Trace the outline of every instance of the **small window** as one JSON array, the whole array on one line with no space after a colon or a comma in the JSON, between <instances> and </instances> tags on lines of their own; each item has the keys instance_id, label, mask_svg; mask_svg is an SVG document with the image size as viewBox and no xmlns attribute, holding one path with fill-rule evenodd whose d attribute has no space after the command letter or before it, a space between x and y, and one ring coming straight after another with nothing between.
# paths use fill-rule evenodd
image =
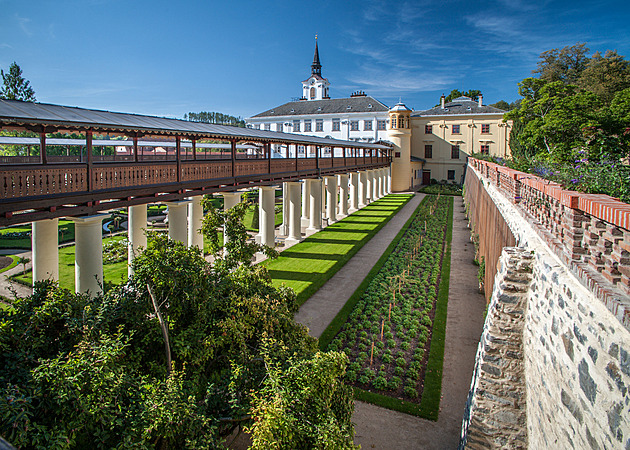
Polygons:
<instances>
[{"instance_id":1,"label":"small window","mask_svg":"<svg viewBox=\"0 0 630 450\"><path fill-rule=\"evenodd\" d=\"M460 134L460 125L452 125L452 134Z\"/></svg>"},{"instance_id":2,"label":"small window","mask_svg":"<svg viewBox=\"0 0 630 450\"><path fill-rule=\"evenodd\" d=\"M271 130L271 124L267 123L265 123L264 126L264 130L269 131Z\"/></svg>"},{"instance_id":3,"label":"small window","mask_svg":"<svg viewBox=\"0 0 630 450\"><path fill-rule=\"evenodd\" d=\"M400 158L401 156L401 152L395 152L395 156L396 158Z\"/></svg>"},{"instance_id":4,"label":"small window","mask_svg":"<svg viewBox=\"0 0 630 450\"><path fill-rule=\"evenodd\" d=\"M300 132L300 120L294 120L293 123L293 132Z\"/></svg>"},{"instance_id":5,"label":"small window","mask_svg":"<svg viewBox=\"0 0 630 450\"><path fill-rule=\"evenodd\" d=\"M386 130L386 121L384 120L378 120L377 123L377 129L380 130Z\"/></svg>"},{"instance_id":6,"label":"small window","mask_svg":"<svg viewBox=\"0 0 630 450\"><path fill-rule=\"evenodd\" d=\"M283 132L283 123L277 123L276 126L276 131L281 132Z\"/></svg>"},{"instance_id":7,"label":"small window","mask_svg":"<svg viewBox=\"0 0 630 450\"><path fill-rule=\"evenodd\" d=\"M359 131L359 121L351 121L350 123L350 127L351 131Z\"/></svg>"},{"instance_id":8,"label":"small window","mask_svg":"<svg viewBox=\"0 0 630 450\"><path fill-rule=\"evenodd\" d=\"M364 123L364 131L372 131L373 127L372 121L370 120L365 120Z\"/></svg>"},{"instance_id":9,"label":"small window","mask_svg":"<svg viewBox=\"0 0 630 450\"><path fill-rule=\"evenodd\" d=\"M340 119L332 119L332 131L340 131Z\"/></svg>"},{"instance_id":10,"label":"small window","mask_svg":"<svg viewBox=\"0 0 630 450\"><path fill-rule=\"evenodd\" d=\"M254 129L255 129L259 130L260 128L260 124L254 124Z\"/></svg>"},{"instance_id":11,"label":"small window","mask_svg":"<svg viewBox=\"0 0 630 450\"><path fill-rule=\"evenodd\" d=\"M310 87L310 99L315 99L316 97L316 90L313 86L311 89Z\"/></svg>"},{"instance_id":12,"label":"small window","mask_svg":"<svg viewBox=\"0 0 630 450\"><path fill-rule=\"evenodd\" d=\"M432 125L427 124L426 126L425 124L425 134L432 134Z\"/></svg>"},{"instance_id":13,"label":"small window","mask_svg":"<svg viewBox=\"0 0 630 450\"><path fill-rule=\"evenodd\" d=\"M305 120L304 123L304 131L306 132L310 132L312 131L311 120Z\"/></svg>"},{"instance_id":14,"label":"small window","mask_svg":"<svg viewBox=\"0 0 630 450\"><path fill-rule=\"evenodd\" d=\"M481 153L487 155L489 154L489 145L485 144L482 144L480 148Z\"/></svg>"},{"instance_id":15,"label":"small window","mask_svg":"<svg viewBox=\"0 0 630 450\"><path fill-rule=\"evenodd\" d=\"M316 131L320 132L323 131L323 119L317 119L316 122Z\"/></svg>"},{"instance_id":16,"label":"small window","mask_svg":"<svg viewBox=\"0 0 630 450\"><path fill-rule=\"evenodd\" d=\"M458 145L453 145L451 151L452 151L451 155L451 159L459 159L459 157L460 149Z\"/></svg>"},{"instance_id":17,"label":"small window","mask_svg":"<svg viewBox=\"0 0 630 450\"><path fill-rule=\"evenodd\" d=\"M490 125L488 124L482 124L481 127L481 133L487 134L490 133Z\"/></svg>"},{"instance_id":18,"label":"small window","mask_svg":"<svg viewBox=\"0 0 630 450\"><path fill-rule=\"evenodd\" d=\"M391 128L393 129L397 128L397 121L396 117L392 117L391 122Z\"/></svg>"},{"instance_id":19,"label":"small window","mask_svg":"<svg viewBox=\"0 0 630 450\"><path fill-rule=\"evenodd\" d=\"M429 159L432 158L432 144L425 144L425 158Z\"/></svg>"},{"instance_id":20,"label":"small window","mask_svg":"<svg viewBox=\"0 0 630 450\"><path fill-rule=\"evenodd\" d=\"M455 170L448 170L447 173L447 179L450 180L455 180Z\"/></svg>"}]
</instances>

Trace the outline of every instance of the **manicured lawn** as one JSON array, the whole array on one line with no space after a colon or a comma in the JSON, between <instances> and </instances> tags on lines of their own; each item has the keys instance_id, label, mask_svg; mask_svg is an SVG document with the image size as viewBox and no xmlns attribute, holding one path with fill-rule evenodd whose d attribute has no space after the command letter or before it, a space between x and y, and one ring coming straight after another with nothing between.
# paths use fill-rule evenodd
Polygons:
<instances>
[{"instance_id":1,"label":"manicured lawn","mask_svg":"<svg viewBox=\"0 0 630 450\"><path fill-rule=\"evenodd\" d=\"M61 287L74 290L75 264L75 246L67 246L59 249L59 283ZM110 264L103 264L105 283L119 284L125 282L127 278L127 261L126 260ZM26 285L32 285L32 272L30 270L25 274L13 277ZM105 245L111 240L119 241L125 238L125 236L120 235L109 238L103 238L103 244Z\"/></svg>"},{"instance_id":2,"label":"manicured lawn","mask_svg":"<svg viewBox=\"0 0 630 450\"><path fill-rule=\"evenodd\" d=\"M294 289L298 297L298 304L302 304L312 295L328 280L366 243L411 199L411 195L389 195L373 203L338 222L311 236L300 243L281 253L279 258L265 263L275 286L284 284Z\"/></svg>"},{"instance_id":3,"label":"manicured lawn","mask_svg":"<svg viewBox=\"0 0 630 450\"><path fill-rule=\"evenodd\" d=\"M2 273L14 267L18 264L18 257L14 255L3 255L11 259L12 261L9 265L1 269L0 268L0 273Z\"/></svg>"},{"instance_id":4,"label":"manicured lawn","mask_svg":"<svg viewBox=\"0 0 630 450\"><path fill-rule=\"evenodd\" d=\"M243 222L245 226L248 231L253 231L258 232L258 226L254 227L253 221L254 217L255 206L251 205L248 209L243 218ZM282 203L276 203L275 208L276 208L275 219L275 227L281 225L283 220L282 214Z\"/></svg>"},{"instance_id":5,"label":"manicured lawn","mask_svg":"<svg viewBox=\"0 0 630 450\"><path fill-rule=\"evenodd\" d=\"M450 244L452 233L452 198L427 197L394 240L366 278L320 338L320 349L345 351L350 360L346 377L355 387L356 398L389 408L437 421L441 394L442 372L450 267Z\"/></svg>"}]
</instances>

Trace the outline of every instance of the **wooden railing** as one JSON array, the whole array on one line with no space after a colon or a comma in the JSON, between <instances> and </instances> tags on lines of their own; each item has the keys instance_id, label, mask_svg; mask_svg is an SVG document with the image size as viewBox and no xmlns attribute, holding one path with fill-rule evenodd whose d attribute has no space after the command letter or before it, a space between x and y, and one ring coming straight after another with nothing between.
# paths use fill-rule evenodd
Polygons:
<instances>
[{"instance_id":1,"label":"wooden railing","mask_svg":"<svg viewBox=\"0 0 630 450\"><path fill-rule=\"evenodd\" d=\"M42 218L42 211L58 217L60 213L53 214L58 207L81 209L76 205L89 204L91 208L105 208L98 203L113 200L123 203L131 198L148 197L167 194L174 198L189 195L199 195L200 190L253 184L338 173L343 171L362 170L389 165L391 159L386 156L368 158L340 157L266 159L262 158L219 158L195 160L186 159L162 161L132 161L88 162L54 163L49 159L47 164L22 164L0 165L0 226L26 221L11 216L18 213L21 218L24 212L36 210L38 214L28 213ZM75 156L65 157L74 161Z\"/></svg>"}]
</instances>

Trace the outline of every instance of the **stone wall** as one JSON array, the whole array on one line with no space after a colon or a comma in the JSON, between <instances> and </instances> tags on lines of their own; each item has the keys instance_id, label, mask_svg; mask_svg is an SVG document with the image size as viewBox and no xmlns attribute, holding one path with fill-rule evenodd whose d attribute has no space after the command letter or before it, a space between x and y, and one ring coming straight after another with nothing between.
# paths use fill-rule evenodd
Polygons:
<instances>
[{"instance_id":1,"label":"stone wall","mask_svg":"<svg viewBox=\"0 0 630 450\"><path fill-rule=\"evenodd\" d=\"M527 448L526 389L523 359L523 328L532 270L532 256L531 252L516 248L505 248L501 256L492 298L478 349L471 387L468 398L462 429L460 448L477 449Z\"/></svg>"},{"instance_id":2,"label":"stone wall","mask_svg":"<svg viewBox=\"0 0 630 450\"><path fill-rule=\"evenodd\" d=\"M552 194L566 200L551 201L548 194L532 191L531 195L542 199L537 210L531 200L526 208L519 198L524 186L508 181L519 178L506 176L500 169L491 172L486 164L472 164L468 166L466 196L472 184L477 184L477 203L484 195L501 216L513 234L517 246L533 253L531 286L528 291L526 311L523 323L523 358L526 392L527 439L528 448L630 448L630 351L629 296L625 294L623 277L610 275L626 273L630 233L623 227L623 214L605 215L602 210L588 212L579 208L581 200L568 200L562 191ZM478 357L479 361L486 361L487 351L483 346ZM491 304L498 304L499 291L495 288ZM590 258L604 262L600 272ZM505 275L499 272L496 284L502 286ZM622 212L625 207L613 203L610 207ZM478 371L472 387L482 382ZM591 198L591 202L603 204L608 200ZM493 232L489 226L482 230L491 237ZM492 416L482 408L477 414ZM471 408L472 415L471 424L475 421L475 409Z\"/></svg>"}]
</instances>

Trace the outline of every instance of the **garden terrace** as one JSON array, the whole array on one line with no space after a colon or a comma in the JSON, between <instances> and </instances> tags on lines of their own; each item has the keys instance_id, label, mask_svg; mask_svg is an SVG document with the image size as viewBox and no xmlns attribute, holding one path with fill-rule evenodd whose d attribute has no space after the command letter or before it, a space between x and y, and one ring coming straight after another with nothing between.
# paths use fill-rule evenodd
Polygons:
<instances>
[{"instance_id":1,"label":"garden terrace","mask_svg":"<svg viewBox=\"0 0 630 450\"><path fill-rule=\"evenodd\" d=\"M375 143L363 143L155 117L0 99L0 130L35 133L39 141L37 157L29 156L32 139L16 145L24 148L26 154L2 159L0 167L0 226L73 215L93 214L99 211L160 201L175 201L212 192L225 192L245 187L267 185L287 181L386 167L391 163L390 145ZM51 133L72 133L79 136L75 143L49 141ZM95 151L95 142L102 147L121 147L109 157ZM50 143L66 146L65 154L55 156ZM158 148L156 141L162 143L163 153L147 152L146 148ZM97 137L122 137L122 141L101 139Z\"/></svg>"},{"instance_id":2,"label":"garden terrace","mask_svg":"<svg viewBox=\"0 0 630 450\"><path fill-rule=\"evenodd\" d=\"M321 346L331 350L343 351L349 356L350 362L346 376L347 380L358 388L357 397L377 404L428 418L437 419L441 382L446 303L448 294L450 211L453 199L443 196L427 196L401 231L390 252L386 252L377 265L378 269L366 279L367 286L359 289L322 336ZM426 393L431 399L423 410L425 387Z\"/></svg>"},{"instance_id":3,"label":"garden terrace","mask_svg":"<svg viewBox=\"0 0 630 450\"><path fill-rule=\"evenodd\" d=\"M302 242L282 252L278 258L265 263L275 286L284 284L296 291L298 302L301 305L322 286L353 256L411 199L411 195L400 194L389 195L372 203L342 220L307 238Z\"/></svg>"}]
</instances>

